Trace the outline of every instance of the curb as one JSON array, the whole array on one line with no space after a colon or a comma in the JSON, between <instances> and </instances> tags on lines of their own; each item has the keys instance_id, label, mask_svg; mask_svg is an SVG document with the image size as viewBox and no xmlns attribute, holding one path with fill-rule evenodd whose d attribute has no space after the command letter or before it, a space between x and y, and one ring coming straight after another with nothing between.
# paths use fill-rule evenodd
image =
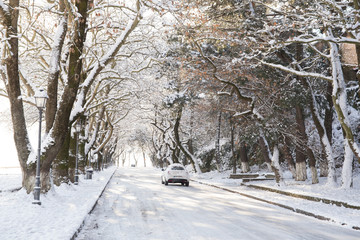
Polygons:
<instances>
[{"instance_id":1,"label":"curb","mask_svg":"<svg viewBox=\"0 0 360 240\"><path fill-rule=\"evenodd\" d=\"M241 183L242 186L244 186L256 189L273 192L284 195L294 197L303 199L316 202L321 202L327 204L332 204L337 206L342 207L353 209L360 210L360 206L352 205L345 202L333 200L305 195L288 192L276 189L260 186L248 184L245 184Z\"/></svg>"},{"instance_id":2,"label":"curb","mask_svg":"<svg viewBox=\"0 0 360 240\"><path fill-rule=\"evenodd\" d=\"M297 213L316 218L317 219L326 221L330 221L334 223L338 223L344 226L348 224L344 223L340 223L330 218L312 213L307 211L291 207L291 206L286 205L267 200L250 195L226 188L203 182L195 180L191 180L200 184L206 185L212 187L226 191L240 195L249 198L259 201L263 202L280 207L294 212ZM360 230L360 226L351 226L352 229L356 230ZM290 195L287 196L295 197L296 196ZM261 190L265 190L260 188L259 188ZM307 200L309 199L304 198ZM248 185L243 185L246 186Z\"/></svg>"},{"instance_id":3,"label":"curb","mask_svg":"<svg viewBox=\"0 0 360 240\"><path fill-rule=\"evenodd\" d=\"M99 195L97 199L93 205L91 209L87 214L82 222L78 228L70 239L71 240L75 240L75 239L78 235L82 229L85 224L86 218L89 215L93 212L99 200L99 199L103 194L109 183L113 177L117 169L117 167L109 179L104 188Z\"/></svg>"},{"instance_id":4,"label":"curb","mask_svg":"<svg viewBox=\"0 0 360 240\"><path fill-rule=\"evenodd\" d=\"M16 187L18 188L14 188L5 190L0 190L0 193L5 192L14 192L18 191L22 189L22 187Z\"/></svg>"}]
</instances>

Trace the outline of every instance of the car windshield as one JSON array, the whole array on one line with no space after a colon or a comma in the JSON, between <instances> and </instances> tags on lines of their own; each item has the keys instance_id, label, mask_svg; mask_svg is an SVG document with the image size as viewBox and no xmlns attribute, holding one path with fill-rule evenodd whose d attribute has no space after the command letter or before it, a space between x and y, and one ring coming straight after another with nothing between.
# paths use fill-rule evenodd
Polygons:
<instances>
[{"instance_id":1,"label":"car windshield","mask_svg":"<svg viewBox=\"0 0 360 240\"><path fill-rule=\"evenodd\" d=\"M184 170L184 168L180 166L174 166L170 169L173 170Z\"/></svg>"}]
</instances>

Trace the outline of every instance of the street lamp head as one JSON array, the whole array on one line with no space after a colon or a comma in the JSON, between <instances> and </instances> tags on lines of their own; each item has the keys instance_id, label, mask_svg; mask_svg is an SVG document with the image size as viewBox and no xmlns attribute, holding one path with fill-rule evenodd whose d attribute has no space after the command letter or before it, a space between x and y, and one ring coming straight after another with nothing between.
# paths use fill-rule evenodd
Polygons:
<instances>
[{"instance_id":1,"label":"street lamp head","mask_svg":"<svg viewBox=\"0 0 360 240\"><path fill-rule=\"evenodd\" d=\"M39 89L35 94L34 96L36 105L39 109L41 109L45 108L47 99L48 97L46 91L42 89Z\"/></svg>"}]
</instances>

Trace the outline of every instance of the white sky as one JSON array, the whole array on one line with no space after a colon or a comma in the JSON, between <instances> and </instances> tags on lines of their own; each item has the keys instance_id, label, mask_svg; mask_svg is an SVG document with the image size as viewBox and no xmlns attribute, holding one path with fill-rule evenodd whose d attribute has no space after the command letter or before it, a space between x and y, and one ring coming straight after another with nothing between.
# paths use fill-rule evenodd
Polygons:
<instances>
[{"instance_id":1,"label":"white sky","mask_svg":"<svg viewBox=\"0 0 360 240\"><path fill-rule=\"evenodd\" d=\"M19 163L17 157L13 136L12 128L6 125L9 123L0 122L0 152L2 156L1 155L0 162L0 167L18 167ZM9 100L3 97L0 97L0 113L5 114L11 114L7 111L9 108Z\"/></svg>"}]
</instances>

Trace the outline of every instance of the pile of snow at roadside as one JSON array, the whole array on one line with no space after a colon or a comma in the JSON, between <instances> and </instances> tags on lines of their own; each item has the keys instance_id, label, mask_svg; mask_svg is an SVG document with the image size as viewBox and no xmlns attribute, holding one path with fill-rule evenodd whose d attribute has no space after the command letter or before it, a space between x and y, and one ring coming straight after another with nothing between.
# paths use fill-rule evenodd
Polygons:
<instances>
[{"instance_id":1,"label":"pile of snow at roadside","mask_svg":"<svg viewBox=\"0 0 360 240\"><path fill-rule=\"evenodd\" d=\"M360 169L355 169L354 172L353 183L353 187L349 189L345 189L341 187L341 170L337 170L337 175L338 187L327 186L327 178L320 176L318 184L312 184L310 169L308 172L308 179L305 181L295 181L292 177L290 171L284 171L284 178L285 184L279 187L274 180L266 181L249 182L249 184L277 189L284 191L293 192L299 194L345 202L354 205L360 206ZM211 184L215 184L221 186L239 186L243 183L241 179L230 179L229 177L233 170L228 170L221 173L216 171L200 174L193 174L192 177L195 180L202 181ZM263 174L268 172L260 171L251 173ZM238 168L237 173L241 172Z\"/></svg>"},{"instance_id":2,"label":"pile of snow at roadside","mask_svg":"<svg viewBox=\"0 0 360 240\"><path fill-rule=\"evenodd\" d=\"M83 174L80 178L79 185L73 185L63 184L47 193L40 195L41 205L32 204L33 198L33 194L28 194L22 189L18 191L11 192L9 186L15 187L14 183L21 184L21 174L5 174L0 172L0 232L0 239L4 240L25 239L29 240L34 239L70 239L78 229L87 215L94 205L116 168L111 167L100 172L94 172L92 180L85 180Z\"/></svg>"},{"instance_id":3,"label":"pile of snow at roadside","mask_svg":"<svg viewBox=\"0 0 360 240\"><path fill-rule=\"evenodd\" d=\"M288 206L294 209L298 209L328 218L337 225L342 225L347 228L360 227L360 210L350 208L333 206L335 205L321 203L288 196L268 191L265 191L247 187L246 185L253 185L296 194L336 201L343 202L360 208L360 168L354 169L353 188L346 189L341 187L341 170L337 169L338 183L337 187L328 186L326 177L319 177L319 184L312 184L310 170L308 173L308 179L305 181L295 181L289 171L284 171L284 183L280 187L274 180L260 181L252 181L244 184L241 179L229 179L232 170L225 171L220 174L216 171L200 174L192 174L191 179L199 182L205 184L213 185L219 187L269 201ZM259 170L258 174L263 174L266 172ZM241 172L238 168L237 173Z\"/></svg>"}]
</instances>

